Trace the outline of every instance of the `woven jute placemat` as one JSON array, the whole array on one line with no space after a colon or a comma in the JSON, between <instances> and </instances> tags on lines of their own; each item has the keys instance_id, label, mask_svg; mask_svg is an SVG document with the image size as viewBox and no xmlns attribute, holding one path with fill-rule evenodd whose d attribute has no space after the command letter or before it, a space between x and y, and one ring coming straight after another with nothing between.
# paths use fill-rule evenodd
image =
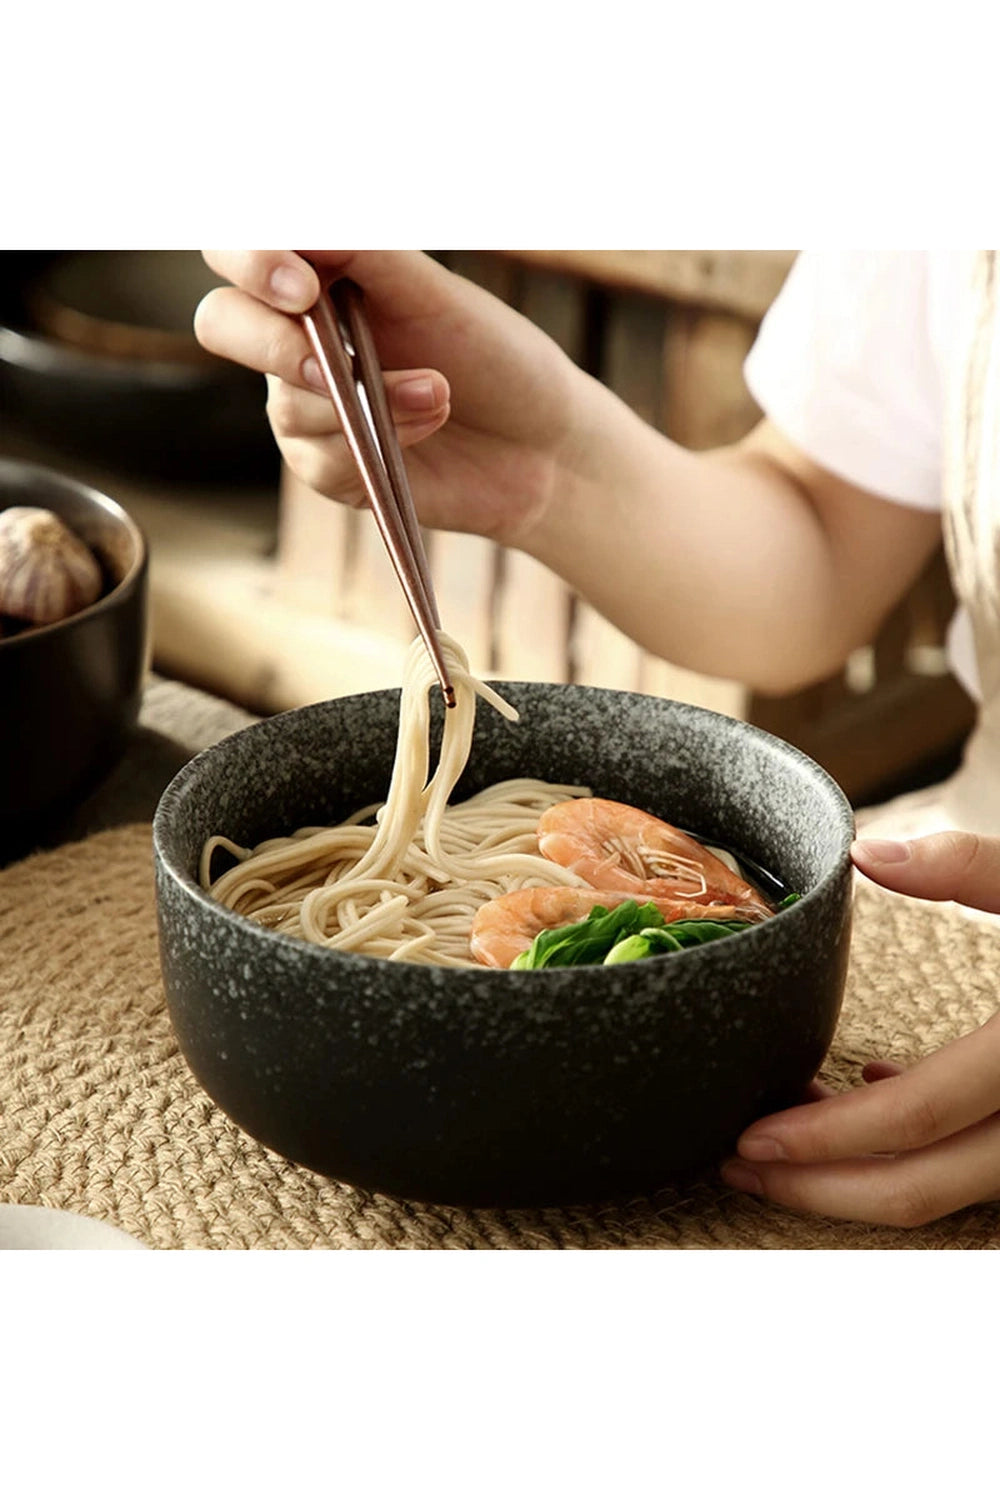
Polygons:
<instances>
[{"instance_id":1,"label":"woven jute placemat","mask_svg":"<svg viewBox=\"0 0 1000 1500\"><path fill-rule=\"evenodd\" d=\"M249 1138L215 1107L190 1075L171 1031L159 972L149 826L131 824L40 854L0 872L0 1202L38 1204L80 1212L118 1226L153 1248L646 1249L661 1248L1000 1248L1000 1205L979 1206L915 1231L874 1228L795 1214L737 1193L712 1180L625 1203L543 1211L471 1211L407 1203L346 1188L286 1162ZM862 1063L875 1054L907 1063L985 1021L994 1012L1000 931L864 887L858 893L853 957L841 1024L822 1076L838 1086L857 1083Z\"/></svg>"}]
</instances>

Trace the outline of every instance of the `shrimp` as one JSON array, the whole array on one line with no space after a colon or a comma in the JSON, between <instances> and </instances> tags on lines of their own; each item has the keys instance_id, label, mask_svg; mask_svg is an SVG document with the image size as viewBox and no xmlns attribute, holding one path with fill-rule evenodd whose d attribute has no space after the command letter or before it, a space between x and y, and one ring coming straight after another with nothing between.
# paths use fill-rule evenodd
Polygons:
<instances>
[{"instance_id":1,"label":"shrimp","mask_svg":"<svg viewBox=\"0 0 1000 1500\"><path fill-rule=\"evenodd\" d=\"M671 825L631 806L599 798L578 798L552 806L542 814L538 824L538 845L544 857L576 873L591 885L606 892L639 900L682 898L702 904L733 905L742 909L740 915L760 919L773 912L757 891L696 840Z\"/></svg>"},{"instance_id":2,"label":"shrimp","mask_svg":"<svg viewBox=\"0 0 1000 1500\"><path fill-rule=\"evenodd\" d=\"M507 969L521 952L527 950L540 932L583 921L597 904L611 910L629 899L635 899L634 894L579 887L529 887L510 892L484 903L474 915L469 946L473 957L483 965ZM713 905L681 898L651 897L643 893L643 901L651 900L668 922L693 918L709 918L719 921L741 919L742 909L732 905Z\"/></svg>"}]
</instances>

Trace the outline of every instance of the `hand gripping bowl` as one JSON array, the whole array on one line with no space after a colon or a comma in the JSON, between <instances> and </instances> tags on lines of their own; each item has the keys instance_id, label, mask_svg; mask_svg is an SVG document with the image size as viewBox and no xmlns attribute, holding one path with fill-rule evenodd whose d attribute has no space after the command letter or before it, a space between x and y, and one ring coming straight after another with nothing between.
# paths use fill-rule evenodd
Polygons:
<instances>
[{"instance_id":1,"label":"hand gripping bowl","mask_svg":"<svg viewBox=\"0 0 1000 1500\"><path fill-rule=\"evenodd\" d=\"M385 796L394 753L399 696L394 690L344 698L279 715L232 736L189 762L164 793L155 817L154 838L162 965L170 1013L182 1051L205 1091L249 1134L291 1160L348 1184L415 1200L462 1205L527 1206L593 1201L646 1191L717 1162L754 1117L797 1101L829 1047L838 1016L849 946L851 808L835 783L802 753L754 727L692 706L625 692L564 685L496 683L522 715L515 725L480 704L468 771L453 800L500 779L524 775L591 786L595 794L635 804L733 849L779 875L804 898L759 926L701 948L629 964L519 972L436 968L338 953L260 928L211 900L196 883L203 840L220 831L245 846L308 824L333 822Z\"/></svg>"}]
</instances>

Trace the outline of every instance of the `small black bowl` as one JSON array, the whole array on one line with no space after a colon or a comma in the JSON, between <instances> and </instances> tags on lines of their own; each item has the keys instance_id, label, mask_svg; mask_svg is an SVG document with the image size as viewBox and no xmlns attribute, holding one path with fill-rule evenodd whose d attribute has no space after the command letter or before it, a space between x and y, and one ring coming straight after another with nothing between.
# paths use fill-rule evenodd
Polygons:
<instances>
[{"instance_id":1,"label":"small black bowl","mask_svg":"<svg viewBox=\"0 0 1000 1500\"><path fill-rule=\"evenodd\" d=\"M5 725L0 733L0 857L24 852L49 826L70 811L115 765L135 724L141 699L147 637L147 548L141 529L119 505L105 495L54 471L20 461L0 460L0 510L13 506L37 506L53 511L96 553L104 575L105 590L95 603L60 622L0 638L0 697Z\"/></svg>"},{"instance_id":2,"label":"small black bowl","mask_svg":"<svg viewBox=\"0 0 1000 1500\"><path fill-rule=\"evenodd\" d=\"M377 692L300 709L244 730L195 758L170 784L156 812L154 838L162 964L171 1018L188 1064L211 1097L250 1134L292 1160L353 1185L418 1200L498 1206L583 1202L644 1191L716 1161L754 1117L798 1100L828 1049L839 1011L849 943L851 808L833 780L802 753L754 727L698 708L636 694L564 685L502 683L497 686L523 714L516 726L480 706L468 772L456 795L520 774L591 786L595 794L630 802L742 853L801 893L803 899L757 927L701 948L628 965L520 972L434 968L342 954L268 931L212 901L197 884L198 857L205 838L221 831L245 846L304 825L331 822L385 795L397 730L398 693Z\"/></svg>"}]
</instances>

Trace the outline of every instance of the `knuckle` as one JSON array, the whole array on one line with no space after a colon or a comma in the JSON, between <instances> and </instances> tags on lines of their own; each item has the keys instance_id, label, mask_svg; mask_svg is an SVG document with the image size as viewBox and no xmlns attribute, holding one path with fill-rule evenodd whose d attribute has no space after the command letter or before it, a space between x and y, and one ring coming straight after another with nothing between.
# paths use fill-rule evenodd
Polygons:
<instances>
[{"instance_id":1,"label":"knuckle","mask_svg":"<svg viewBox=\"0 0 1000 1500\"><path fill-rule=\"evenodd\" d=\"M276 328L269 330L262 348L262 360L265 370L284 377L291 376L298 368L302 355L301 349L295 337L295 331L288 320L282 319L280 325Z\"/></svg>"},{"instance_id":2,"label":"knuckle","mask_svg":"<svg viewBox=\"0 0 1000 1500\"><path fill-rule=\"evenodd\" d=\"M955 893L955 899L971 898L971 904L978 904L978 898L996 896L995 888L1000 875L1000 840L964 830L947 830L918 841L916 845L927 868L940 873Z\"/></svg>"},{"instance_id":3,"label":"knuckle","mask_svg":"<svg viewBox=\"0 0 1000 1500\"><path fill-rule=\"evenodd\" d=\"M344 487L344 478L342 466L323 444L316 442L303 442L296 446L294 467L299 477L312 489L322 494L335 498L341 498Z\"/></svg>"},{"instance_id":4,"label":"knuckle","mask_svg":"<svg viewBox=\"0 0 1000 1500\"><path fill-rule=\"evenodd\" d=\"M929 1144L938 1139L942 1132L941 1117L935 1100L926 1093L912 1091L901 1087L893 1091L894 1096L889 1103L886 1122L888 1135L897 1150L910 1150Z\"/></svg>"},{"instance_id":5,"label":"knuckle","mask_svg":"<svg viewBox=\"0 0 1000 1500\"><path fill-rule=\"evenodd\" d=\"M956 875L961 878L973 871L981 859L983 852L983 845L980 836L972 832L953 830L945 835L947 842L946 850L953 864Z\"/></svg>"},{"instance_id":6,"label":"knuckle","mask_svg":"<svg viewBox=\"0 0 1000 1500\"><path fill-rule=\"evenodd\" d=\"M357 481L345 441L338 435L319 438L283 437L279 442L284 460L296 477L309 488L329 498L355 509L364 509L366 504L364 493Z\"/></svg>"},{"instance_id":7,"label":"knuckle","mask_svg":"<svg viewBox=\"0 0 1000 1500\"><path fill-rule=\"evenodd\" d=\"M885 1193L883 1218L886 1223L901 1228L919 1228L931 1222L942 1214L943 1209L925 1183L911 1172L903 1170L896 1175Z\"/></svg>"},{"instance_id":8,"label":"knuckle","mask_svg":"<svg viewBox=\"0 0 1000 1500\"><path fill-rule=\"evenodd\" d=\"M278 379L268 380L268 392L266 404L266 413L276 436L294 436L298 428L298 414L295 390L285 381Z\"/></svg>"},{"instance_id":9,"label":"knuckle","mask_svg":"<svg viewBox=\"0 0 1000 1500\"><path fill-rule=\"evenodd\" d=\"M300 480L311 489L324 495L327 490L327 465L313 444L298 443L290 450L286 452L286 458Z\"/></svg>"}]
</instances>

